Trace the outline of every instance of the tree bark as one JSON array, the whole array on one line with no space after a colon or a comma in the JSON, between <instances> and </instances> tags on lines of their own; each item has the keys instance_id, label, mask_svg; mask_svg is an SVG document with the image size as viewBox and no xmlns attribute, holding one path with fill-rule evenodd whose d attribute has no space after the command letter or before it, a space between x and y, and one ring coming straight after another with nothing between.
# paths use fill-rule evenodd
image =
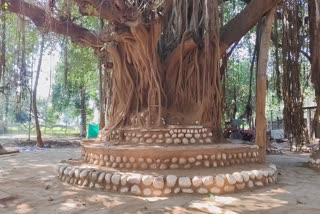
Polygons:
<instances>
[{"instance_id":1,"label":"tree bark","mask_svg":"<svg viewBox=\"0 0 320 214\"><path fill-rule=\"evenodd\" d=\"M84 88L83 87L80 91L80 105L81 123L80 121L81 127L81 133L80 133L82 137L86 137L86 132L87 132L86 128L87 124L86 105L86 89Z\"/></svg>"},{"instance_id":2,"label":"tree bark","mask_svg":"<svg viewBox=\"0 0 320 214\"><path fill-rule=\"evenodd\" d=\"M272 25L274 18L274 14L277 8L273 8L266 16L262 25L262 33L261 37L259 57L258 62L257 85L257 93L256 116L256 140L255 138L256 144L259 146L261 162L265 161L266 152L267 138L266 133L267 129L266 125L265 108L266 101L267 81L267 69L269 49L269 44L271 37Z\"/></svg>"},{"instance_id":3,"label":"tree bark","mask_svg":"<svg viewBox=\"0 0 320 214\"><path fill-rule=\"evenodd\" d=\"M39 147L44 147L44 142L43 144L41 133L39 121L38 115L37 104L37 91L38 83L40 75L41 70L42 58L44 47L45 40L44 35L43 33L41 37L40 50L38 64L36 74L34 86L33 95L33 106L34 116L36 128L37 141L36 146Z\"/></svg>"}]
</instances>

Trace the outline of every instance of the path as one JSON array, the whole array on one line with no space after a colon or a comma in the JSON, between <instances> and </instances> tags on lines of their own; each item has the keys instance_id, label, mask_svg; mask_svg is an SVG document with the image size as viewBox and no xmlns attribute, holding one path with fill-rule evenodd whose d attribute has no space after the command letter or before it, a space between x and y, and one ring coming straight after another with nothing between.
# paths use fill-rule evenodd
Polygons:
<instances>
[{"instance_id":1,"label":"path","mask_svg":"<svg viewBox=\"0 0 320 214\"><path fill-rule=\"evenodd\" d=\"M320 188L320 173L300 166L302 162L307 160L307 156L303 155L298 155L268 156L268 161L272 160L279 166L280 172L278 184L274 186L240 194L213 197L196 195L190 195L179 196L172 198L145 198L113 193L101 192L96 192L67 185L60 183L55 177L55 165L63 159L67 159L71 157L76 158L80 156L80 148L54 148L49 150L23 152L19 154L0 156L0 191L4 194L8 194L12 197L0 200L0 213L44 213L48 214L59 213L150 213L227 213L268 213L313 214L320 213L320 200L319 196Z\"/></svg>"}]
</instances>

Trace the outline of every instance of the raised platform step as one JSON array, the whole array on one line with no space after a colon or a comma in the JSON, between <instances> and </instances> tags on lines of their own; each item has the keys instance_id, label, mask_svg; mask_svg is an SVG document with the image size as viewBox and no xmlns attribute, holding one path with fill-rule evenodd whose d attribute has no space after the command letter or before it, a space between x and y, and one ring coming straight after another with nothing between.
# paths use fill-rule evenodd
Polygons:
<instances>
[{"instance_id":1,"label":"raised platform step","mask_svg":"<svg viewBox=\"0 0 320 214\"><path fill-rule=\"evenodd\" d=\"M206 194L211 193L217 195L236 192L266 186L275 182L277 178L277 170L275 165L257 164L250 164L241 166L220 168L214 170L210 169L169 170L150 170L120 171L116 169L98 166L94 167L80 162L73 162L68 165L60 165L58 168L58 178L67 183L77 186L101 190L102 191L115 191L123 193L127 193L144 196L166 196L183 193L190 193Z\"/></svg>"},{"instance_id":2,"label":"raised platform step","mask_svg":"<svg viewBox=\"0 0 320 214\"><path fill-rule=\"evenodd\" d=\"M171 169L209 168L221 167L235 165L260 162L259 148L257 145L235 144L230 143L220 144L201 145L175 146L144 146L138 145L134 146L122 145L98 144L92 144L83 144L82 152L84 161L91 164L121 169L158 169L162 170Z\"/></svg>"}]
</instances>

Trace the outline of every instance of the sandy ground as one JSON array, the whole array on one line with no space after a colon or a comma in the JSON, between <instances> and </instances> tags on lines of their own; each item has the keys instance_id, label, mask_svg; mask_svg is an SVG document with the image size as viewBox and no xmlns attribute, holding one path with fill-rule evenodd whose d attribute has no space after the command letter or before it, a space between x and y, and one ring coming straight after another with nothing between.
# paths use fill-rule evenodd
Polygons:
<instances>
[{"instance_id":1,"label":"sandy ground","mask_svg":"<svg viewBox=\"0 0 320 214\"><path fill-rule=\"evenodd\" d=\"M73 213L154 213L270 213L311 214L320 212L320 173L301 166L307 159L308 155L289 154L268 156L268 161L276 164L280 170L278 183L273 186L245 193L221 196L182 195L170 198L144 198L114 193L100 192L69 186L58 181L55 176L55 166L63 159L80 158L80 148L53 148L42 150L27 149L18 154L0 156L0 197L7 194L8 198L0 200L0 213Z\"/></svg>"}]
</instances>

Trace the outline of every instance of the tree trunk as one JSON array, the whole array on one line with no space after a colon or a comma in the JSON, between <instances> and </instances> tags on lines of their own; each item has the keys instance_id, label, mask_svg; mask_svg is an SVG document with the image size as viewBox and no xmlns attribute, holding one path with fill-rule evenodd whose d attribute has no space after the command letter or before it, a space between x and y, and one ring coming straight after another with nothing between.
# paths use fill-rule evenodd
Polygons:
<instances>
[{"instance_id":1,"label":"tree trunk","mask_svg":"<svg viewBox=\"0 0 320 214\"><path fill-rule=\"evenodd\" d=\"M265 108L266 101L267 81L267 69L269 50L269 44L271 36L272 25L274 18L274 14L277 9L274 8L267 14L262 25L262 32L260 46L258 62L257 83L257 89L256 120L256 144L259 146L261 162L265 161L266 152L267 138L266 133L267 129L266 125Z\"/></svg>"},{"instance_id":2,"label":"tree trunk","mask_svg":"<svg viewBox=\"0 0 320 214\"><path fill-rule=\"evenodd\" d=\"M100 120L99 125L100 130L104 128L105 127L105 123L106 111L105 112L106 102L105 85L105 68L103 68L102 63L102 59L100 59L99 62L99 96L100 100L99 105Z\"/></svg>"},{"instance_id":3,"label":"tree trunk","mask_svg":"<svg viewBox=\"0 0 320 214\"><path fill-rule=\"evenodd\" d=\"M81 110L80 108L81 120L80 125L81 127L80 126L81 133L79 134L83 137L87 137L86 136L87 129L86 131L87 122L86 119L87 121L86 108L86 89L84 88L83 87L80 91L80 106Z\"/></svg>"},{"instance_id":4,"label":"tree trunk","mask_svg":"<svg viewBox=\"0 0 320 214\"><path fill-rule=\"evenodd\" d=\"M42 58L44 47L45 40L44 35L45 34L42 34L41 39L40 49L39 58L36 74L34 86L33 93L33 106L34 116L36 128L37 141L36 146L39 147L44 147L44 144L42 140L40 127L38 115L37 104L37 90L39 78L41 70Z\"/></svg>"}]
</instances>

